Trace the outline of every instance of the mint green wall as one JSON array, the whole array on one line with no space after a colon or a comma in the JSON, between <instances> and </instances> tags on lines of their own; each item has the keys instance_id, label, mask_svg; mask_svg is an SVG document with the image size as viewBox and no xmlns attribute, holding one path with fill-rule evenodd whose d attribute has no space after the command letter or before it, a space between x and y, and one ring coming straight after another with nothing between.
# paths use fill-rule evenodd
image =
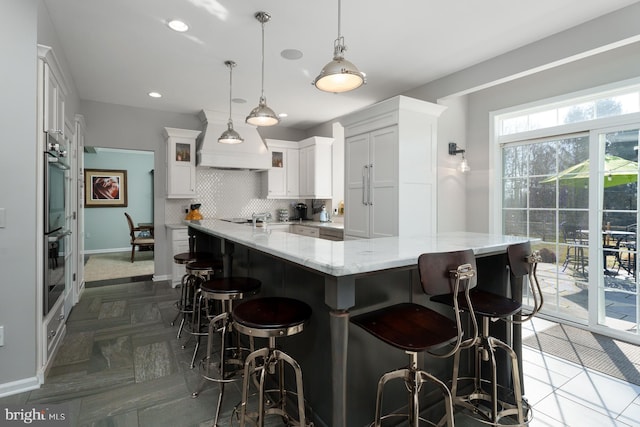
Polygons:
<instances>
[{"instance_id":1,"label":"mint green wall","mask_svg":"<svg viewBox=\"0 0 640 427\"><path fill-rule=\"evenodd\" d=\"M153 222L153 176L151 172L154 168L154 152L97 148L95 153L84 153L84 169L104 169L127 170L128 207L97 207L85 208L84 212L85 226L85 252L93 252L108 251L116 249L130 249L129 229L124 215L126 211L132 218L134 223L147 222Z\"/></svg>"}]
</instances>

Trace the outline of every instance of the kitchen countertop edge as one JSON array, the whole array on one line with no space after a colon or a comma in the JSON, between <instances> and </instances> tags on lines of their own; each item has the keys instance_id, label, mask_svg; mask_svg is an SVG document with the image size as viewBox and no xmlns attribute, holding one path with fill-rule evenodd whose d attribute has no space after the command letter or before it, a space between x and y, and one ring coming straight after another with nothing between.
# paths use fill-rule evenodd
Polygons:
<instances>
[{"instance_id":1,"label":"kitchen countertop edge","mask_svg":"<svg viewBox=\"0 0 640 427\"><path fill-rule=\"evenodd\" d=\"M402 236L341 241L332 241L294 234L282 231L258 228L254 228L246 224L237 224L216 220L188 221L184 219L183 224L205 233L237 243L335 277L363 274L387 269L409 267L416 264L418 256L423 253L444 252L471 249L479 256L504 252L508 245L536 240L522 237L470 232L453 232L428 235Z\"/></svg>"}]
</instances>

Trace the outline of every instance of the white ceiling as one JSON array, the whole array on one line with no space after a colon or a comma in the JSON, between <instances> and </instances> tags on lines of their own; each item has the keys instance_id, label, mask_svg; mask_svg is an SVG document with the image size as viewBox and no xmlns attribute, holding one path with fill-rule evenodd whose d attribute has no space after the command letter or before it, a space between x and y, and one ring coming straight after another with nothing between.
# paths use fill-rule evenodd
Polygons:
<instances>
[{"instance_id":1,"label":"white ceiling","mask_svg":"<svg viewBox=\"0 0 640 427\"><path fill-rule=\"evenodd\" d=\"M305 129L408 90L636 2L638 0L395 0L343 0L342 5L342 31L347 47L346 57L368 75L368 84L354 91L341 94L327 94L316 89L310 84L322 67L331 60L338 24L337 0L44 0L70 68L70 73L81 99L191 114L206 109L228 114L228 71L223 61L235 60L233 96L247 100L244 104L233 103L234 120L242 119L258 102L260 95L261 27L253 15L260 10L271 13L272 19L265 27L265 92L269 106L278 113L286 112L289 116L281 121L282 126ZM190 25L189 33L175 33L164 25L169 18L180 18ZM298 49L305 55L299 60L284 59L279 53L285 49ZM155 90L163 94L162 99L152 99L146 94Z\"/></svg>"}]
</instances>

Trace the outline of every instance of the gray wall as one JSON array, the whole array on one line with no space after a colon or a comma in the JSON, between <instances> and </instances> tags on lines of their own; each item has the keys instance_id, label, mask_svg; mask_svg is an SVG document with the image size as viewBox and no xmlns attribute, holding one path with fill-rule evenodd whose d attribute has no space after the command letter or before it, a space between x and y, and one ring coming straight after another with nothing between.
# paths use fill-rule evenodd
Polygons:
<instances>
[{"instance_id":1,"label":"gray wall","mask_svg":"<svg viewBox=\"0 0 640 427\"><path fill-rule=\"evenodd\" d=\"M154 160L154 153L146 151L102 149L98 148L95 153L84 153L84 169L126 170L127 174L127 207L96 207L86 208L84 213L85 253L95 253L121 249L130 250L129 228L124 213L128 213L135 223L145 222L152 223L154 214L153 210L154 196L153 198Z\"/></svg>"},{"instance_id":2,"label":"gray wall","mask_svg":"<svg viewBox=\"0 0 640 427\"><path fill-rule=\"evenodd\" d=\"M196 114L177 114L89 101L82 101L80 105L81 111L85 118L87 129L85 140L85 146L141 150L154 152L155 163L154 168L154 223L157 231L154 254L155 264L155 276L162 276L170 274L172 267L166 260L170 259L169 254L170 250L165 233L160 232L165 225L166 175L166 143L162 133L164 127L170 127L197 130L201 129L201 123Z\"/></svg>"},{"instance_id":3,"label":"gray wall","mask_svg":"<svg viewBox=\"0 0 640 427\"><path fill-rule=\"evenodd\" d=\"M0 283L3 296L0 300L0 325L4 325L5 343L0 349L0 384L29 379L36 375L36 275L37 271L35 242L39 237L36 230L37 219L35 205L38 174L35 160L38 155L36 148L36 110L34 102L36 98L37 64L36 38L37 30L37 0L3 0L0 4L0 16L10 17L0 28L0 48L3 64L0 68L0 84L2 96L0 122L4 152L0 162L0 208L6 209L6 226L0 229Z\"/></svg>"}]
</instances>

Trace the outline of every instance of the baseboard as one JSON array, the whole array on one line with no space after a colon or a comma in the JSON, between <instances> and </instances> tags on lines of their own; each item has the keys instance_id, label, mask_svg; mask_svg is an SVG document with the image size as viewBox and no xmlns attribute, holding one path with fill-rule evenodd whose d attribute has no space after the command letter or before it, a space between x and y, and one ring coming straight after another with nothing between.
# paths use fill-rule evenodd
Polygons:
<instances>
[{"instance_id":1,"label":"baseboard","mask_svg":"<svg viewBox=\"0 0 640 427\"><path fill-rule=\"evenodd\" d=\"M88 250L84 250L83 254L87 255L96 254L108 253L121 252L130 252L132 247L128 246L130 247L120 248L100 249Z\"/></svg>"},{"instance_id":2,"label":"baseboard","mask_svg":"<svg viewBox=\"0 0 640 427\"><path fill-rule=\"evenodd\" d=\"M0 384L0 398L16 394L33 390L39 388L41 384L37 376L27 378L7 383Z\"/></svg>"},{"instance_id":3,"label":"baseboard","mask_svg":"<svg viewBox=\"0 0 640 427\"><path fill-rule=\"evenodd\" d=\"M169 275L155 275L152 277L152 281L160 281L171 280L173 276Z\"/></svg>"}]
</instances>

